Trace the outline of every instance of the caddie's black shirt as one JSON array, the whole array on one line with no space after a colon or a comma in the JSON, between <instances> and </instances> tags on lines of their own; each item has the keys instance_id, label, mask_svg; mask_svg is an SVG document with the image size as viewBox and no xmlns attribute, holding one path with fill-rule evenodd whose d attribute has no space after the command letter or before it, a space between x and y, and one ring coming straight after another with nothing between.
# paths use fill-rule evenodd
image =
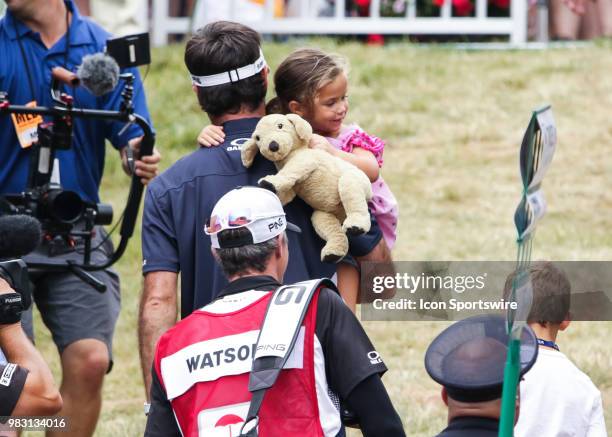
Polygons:
<instances>
[{"instance_id":1,"label":"caddie's black shirt","mask_svg":"<svg viewBox=\"0 0 612 437\"><path fill-rule=\"evenodd\" d=\"M193 311L208 304L228 282L212 256L210 238L202 230L215 204L224 194L238 186L256 186L259 179L267 175L276 173L275 165L258 154L251 168L245 168L241 161L241 146L251 137L259 118L249 118L230 121L224 124L225 142L217 147L201 148L179 160L163 173L152 180L148 186L144 207L142 233L143 273L158 271L181 272L181 316L185 317ZM303 229L301 234L289 232L289 264L284 279L287 284L315 278L331 277L335 272L335 265L320 262L320 253L323 243L314 230L311 223L312 209L298 197L284 207L288 220ZM356 256L364 255L373 249L383 235L375 223L373 230L368 234L351 239L351 253ZM361 253L356 253L357 247Z\"/></svg>"},{"instance_id":2,"label":"caddie's black shirt","mask_svg":"<svg viewBox=\"0 0 612 437\"><path fill-rule=\"evenodd\" d=\"M496 419L480 417L464 416L466 417L458 417L453 419L445 430L440 433L437 437L498 437L499 421Z\"/></svg>"},{"instance_id":3,"label":"caddie's black shirt","mask_svg":"<svg viewBox=\"0 0 612 437\"><path fill-rule=\"evenodd\" d=\"M7 363L0 363L0 417L6 416L10 416L16 405L23 389L28 374L28 370L15 364Z\"/></svg>"},{"instance_id":4,"label":"caddie's black shirt","mask_svg":"<svg viewBox=\"0 0 612 437\"><path fill-rule=\"evenodd\" d=\"M346 400L356 386L372 375L381 375L386 372L387 368L373 346L358 320L335 291L326 288L321 290L318 301L315 334L321 345L325 361L326 378L330 389ZM180 434L170 403L154 369L151 393L152 404L147 424L145 436L176 436ZM219 293L219 297L250 290L273 291L281 285L270 276L249 276L233 281Z\"/></svg>"}]
</instances>

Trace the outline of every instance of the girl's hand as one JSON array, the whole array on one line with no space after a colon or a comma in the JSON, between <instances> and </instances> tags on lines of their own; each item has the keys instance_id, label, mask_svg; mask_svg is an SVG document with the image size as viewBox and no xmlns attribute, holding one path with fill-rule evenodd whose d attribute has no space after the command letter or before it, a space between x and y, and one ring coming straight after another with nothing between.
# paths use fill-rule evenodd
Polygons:
<instances>
[{"instance_id":1,"label":"girl's hand","mask_svg":"<svg viewBox=\"0 0 612 437\"><path fill-rule=\"evenodd\" d=\"M335 150L327 140L326 138L322 136L317 134L313 134L311 138L308 146L312 149L320 149L331 153Z\"/></svg>"},{"instance_id":2,"label":"girl's hand","mask_svg":"<svg viewBox=\"0 0 612 437\"><path fill-rule=\"evenodd\" d=\"M198 136L198 143L203 147L208 147L217 146L221 144L225 139L225 135L223 131L223 126L209 125L204 127Z\"/></svg>"}]
</instances>

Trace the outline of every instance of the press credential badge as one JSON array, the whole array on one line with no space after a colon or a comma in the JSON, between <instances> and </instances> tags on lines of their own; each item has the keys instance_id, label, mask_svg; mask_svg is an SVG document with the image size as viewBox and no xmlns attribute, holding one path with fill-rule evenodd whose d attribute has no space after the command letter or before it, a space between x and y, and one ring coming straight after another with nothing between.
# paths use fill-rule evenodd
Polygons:
<instances>
[{"instance_id":1,"label":"press credential badge","mask_svg":"<svg viewBox=\"0 0 612 437\"><path fill-rule=\"evenodd\" d=\"M11 114L16 133L20 144L23 149L29 148L38 139L37 132L38 124L42 123L43 119L41 115L25 114ZM32 101L26 104L27 107L35 107L38 103L36 101Z\"/></svg>"}]
</instances>

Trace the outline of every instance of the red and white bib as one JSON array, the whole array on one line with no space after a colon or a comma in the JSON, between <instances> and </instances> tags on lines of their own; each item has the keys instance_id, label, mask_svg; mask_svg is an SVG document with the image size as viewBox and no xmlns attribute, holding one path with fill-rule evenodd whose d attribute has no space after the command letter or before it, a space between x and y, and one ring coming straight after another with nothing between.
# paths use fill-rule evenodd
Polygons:
<instances>
[{"instance_id":1,"label":"red and white bib","mask_svg":"<svg viewBox=\"0 0 612 437\"><path fill-rule=\"evenodd\" d=\"M237 436L247 414L251 394L248 390L248 382L258 336L272 293L252 290L228 296L218 300L187 317L162 336L158 344L155 361L155 370L171 404L177 421L184 437ZM274 386L267 391L259 414L259 435L263 437L320 436L335 435L340 426L339 416L332 419L333 424L329 427L330 403L326 389L323 358L320 345L315 335L316 313L319 292L317 290L308 309L293 350ZM328 425L324 433L321 416Z\"/></svg>"}]
</instances>

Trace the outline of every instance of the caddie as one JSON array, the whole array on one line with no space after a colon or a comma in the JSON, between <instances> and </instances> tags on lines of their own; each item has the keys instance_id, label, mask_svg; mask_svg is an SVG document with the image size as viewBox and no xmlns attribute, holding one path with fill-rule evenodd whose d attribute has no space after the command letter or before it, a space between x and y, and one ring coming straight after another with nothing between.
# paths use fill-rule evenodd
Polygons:
<instances>
[{"instance_id":1,"label":"caddie","mask_svg":"<svg viewBox=\"0 0 612 437\"><path fill-rule=\"evenodd\" d=\"M405 436L401 421L380 378L387 368L354 315L344 303L332 283L326 280L308 281L282 287L281 282L287 266L289 254L286 231L299 232L299 227L287 222L279 197L269 191L254 187L239 187L225 194L215 205L204 229L211 238L213 255L227 276L229 283L212 302L183 319L161 337L157 345L152 372L151 406L144 436L239 435L243 426L253 418L259 436L330 436L345 435L338 401L351 410L365 436Z\"/></svg>"}]
</instances>

